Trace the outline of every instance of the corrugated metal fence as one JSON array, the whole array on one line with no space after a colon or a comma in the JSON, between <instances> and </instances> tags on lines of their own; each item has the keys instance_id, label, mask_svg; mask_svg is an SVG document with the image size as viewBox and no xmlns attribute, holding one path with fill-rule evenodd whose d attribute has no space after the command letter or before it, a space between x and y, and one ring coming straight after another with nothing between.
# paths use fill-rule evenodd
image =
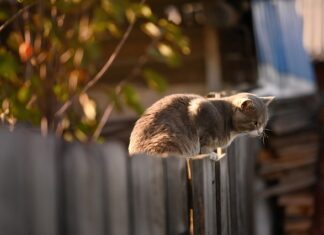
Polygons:
<instances>
[{"instance_id":1,"label":"corrugated metal fence","mask_svg":"<svg viewBox=\"0 0 324 235\"><path fill-rule=\"evenodd\" d=\"M228 152L228 156L216 162L209 159L190 161L191 180L189 180L186 160L172 157L168 158L155 158L144 156L129 158L124 147L117 143L108 143L104 145L68 143L52 137L43 138L36 134L21 130L11 133L0 129L0 234L11 235L25 234L40 235L129 235L190 234L231 235L252 235L252 186L254 159L252 139L243 138L234 142Z\"/></svg>"}]
</instances>

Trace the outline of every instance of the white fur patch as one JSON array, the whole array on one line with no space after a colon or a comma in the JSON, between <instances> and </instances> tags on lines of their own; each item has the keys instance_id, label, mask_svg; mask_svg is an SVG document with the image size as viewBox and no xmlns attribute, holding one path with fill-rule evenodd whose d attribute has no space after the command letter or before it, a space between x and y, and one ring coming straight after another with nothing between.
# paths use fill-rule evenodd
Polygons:
<instances>
[{"instance_id":1,"label":"white fur patch","mask_svg":"<svg viewBox=\"0 0 324 235\"><path fill-rule=\"evenodd\" d=\"M256 130L249 132L250 137L251 136L254 136L255 137L259 135L258 130Z\"/></svg>"},{"instance_id":2,"label":"white fur patch","mask_svg":"<svg viewBox=\"0 0 324 235\"><path fill-rule=\"evenodd\" d=\"M196 116L198 113L199 108L202 102L203 104L204 100L202 99L197 99L199 98L195 99L194 99L190 101L188 108L189 113L193 116Z\"/></svg>"},{"instance_id":3,"label":"white fur patch","mask_svg":"<svg viewBox=\"0 0 324 235\"><path fill-rule=\"evenodd\" d=\"M249 132L249 135L256 137L261 135L264 130L264 128L262 127L257 130L255 130L251 132Z\"/></svg>"}]
</instances>

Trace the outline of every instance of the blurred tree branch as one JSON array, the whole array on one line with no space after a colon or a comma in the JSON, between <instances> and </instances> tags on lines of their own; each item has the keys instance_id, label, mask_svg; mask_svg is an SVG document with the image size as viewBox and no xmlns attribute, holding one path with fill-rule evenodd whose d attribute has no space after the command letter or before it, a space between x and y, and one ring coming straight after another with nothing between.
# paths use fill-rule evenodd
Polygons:
<instances>
[{"instance_id":1,"label":"blurred tree branch","mask_svg":"<svg viewBox=\"0 0 324 235\"><path fill-rule=\"evenodd\" d=\"M18 121L41 127L44 133L52 131L68 140L76 139L82 141L94 140L99 137L114 108L122 109L126 105L139 114L143 111L137 91L130 83L134 78L141 77L145 80L148 87L162 92L167 86L162 75L145 65L150 60L170 66L175 66L179 64L180 54L186 54L190 51L188 39L182 34L180 27L154 14L144 0L138 1L121 0L117 1L99 0L68 1L64 0L39 0L33 3L29 0L25 0L20 3L16 3L10 8L8 4L0 5L0 20L7 19L4 24L0 26L1 37L0 54L0 82L2 89L0 96L0 116L4 123L14 124ZM94 87L104 76L114 63L124 45L135 27L139 29L151 40L146 47L127 76L108 89L107 94L108 104L100 116L97 102L88 95L89 89ZM103 49L109 48L106 43L116 43L116 47L110 48L110 55L107 59L103 59ZM15 27L6 27L16 20ZM38 6L36 10L30 8Z\"/></svg>"},{"instance_id":2,"label":"blurred tree branch","mask_svg":"<svg viewBox=\"0 0 324 235\"><path fill-rule=\"evenodd\" d=\"M3 23L0 27L0 33L11 23L18 17L22 15L25 11L29 10L29 9L37 4L36 2L34 3L32 3L26 6L21 9L11 17Z\"/></svg>"},{"instance_id":3,"label":"blurred tree branch","mask_svg":"<svg viewBox=\"0 0 324 235\"><path fill-rule=\"evenodd\" d=\"M147 61L148 61L149 57L147 52L156 45L160 38L158 37L153 39L151 43L146 47L145 51L140 57L135 65L129 75L118 83L115 89L115 93L116 95L120 95L124 86L129 82L137 77L140 73L143 67ZM112 112L116 103L112 102L111 103L107 105L101 118L96 128L92 137L92 139L97 139L100 135Z\"/></svg>"},{"instance_id":4,"label":"blurred tree branch","mask_svg":"<svg viewBox=\"0 0 324 235\"><path fill-rule=\"evenodd\" d=\"M135 19L134 21L130 23L122 38L121 39L113 52L104 65L100 70L85 86L81 91L80 93L75 93L69 100L65 102L62 106L55 114L57 116L62 116L67 109L71 106L74 100L78 94L87 92L87 91L97 83L104 74L111 66L114 61L122 48L130 34L135 24Z\"/></svg>"}]
</instances>

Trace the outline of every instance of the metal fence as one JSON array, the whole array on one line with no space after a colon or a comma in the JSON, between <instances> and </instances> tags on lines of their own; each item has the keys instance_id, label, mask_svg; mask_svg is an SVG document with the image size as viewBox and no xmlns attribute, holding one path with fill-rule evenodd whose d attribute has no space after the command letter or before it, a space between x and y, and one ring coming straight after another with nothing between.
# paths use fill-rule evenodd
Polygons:
<instances>
[{"instance_id":1,"label":"metal fence","mask_svg":"<svg viewBox=\"0 0 324 235\"><path fill-rule=\"evenodd\" d=\"M186 160L174 157L164 158L156 158L144 156L128 157L124 146L113 142L102 145L91 144L67 143L53 137L42 138L40 135L21 130L10 133L0 129L0 234L9 235L27 234L38 235L131 235L190 234L231 235L253 235L252 222L253 215L252 202L253 198L254 146L252 140L245 138L237 139L228 150L227 156L216 162L208 159L191 161L188 169Z\"/></svg>"}]
</instances>

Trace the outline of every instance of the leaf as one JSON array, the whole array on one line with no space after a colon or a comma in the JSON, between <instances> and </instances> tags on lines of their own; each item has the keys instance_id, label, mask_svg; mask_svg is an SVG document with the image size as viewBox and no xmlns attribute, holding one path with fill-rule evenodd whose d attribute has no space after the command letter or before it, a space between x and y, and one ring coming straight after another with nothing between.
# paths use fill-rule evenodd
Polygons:
<instances>
[{"instance_id":1,"label":"leaf","mask_svg":"<svg viewBox=\"0 0 324 235\"><path fill-rule=\"evenodd\" d=\"M114 22L110 21L108 22L107 22L106 26L108 30L111 34L113 36L117 38L121 37L122 34L118 27Z\"/></svg>"},{"instance_id":2,"label":"leaf","mask_svg":"<svg viewBox=\"0 0 324 235\"><path fill-rule=\"evenodd\" d=\"M74 137L71 132L65 132L63 135L64 140L68 142L72 142L74 139Z\"/></svg>"},{"instance_id":3,"label":"leaf","mask_svg":"<svg viewBox=\"0 0 324 235\"><path fill-rule=\"evenodd\" d=\"M151 22L147 22L149 23L146 23L142 25L141 26L142 31L149 36L153 38L158 38L160 37L162 33L159 27Z\"/></svg>"},{"instance_id":4,"label":"leaf","mask_svg":"<svg viewBox=\"0 0 324 235\"><path fill-rule=\"evenodd\" d=\"M86 122L85 123L82 119L81 122L76 125L77 129L81 130L81 131L87 135L89 135L92 131L93 133L94 125L95 123L96 125L96 122L92 123Z\"/></svg>"},{"instance_id":5,"label":"leaf","mask_svg":"<svg viewBox=\"0 0 324 235\"><path fill-rule=\"evenodd\" d=\"M68 100L69 96L69 92L67 87L66 84L60 83L59 83L55 85L54 84L53 91L58 100L64 102Z\"/></svg>"},{"instance_id":6,"label":"leaf","mask_svg":"<svg viewBox=\"0 0 324 235\"><path fill-rule=\"evenodd\" d=\"M104 11L109 14L109 16L113 18L118 24L120 24L124 23L125 17L125 10L128 4L127 1L123 0L124 1L118 0L102 0L101 2L101 6Z\"/></svg>"},{"instance_id":7,"label":"leaf","mask_svg":"<svg viewBox=\"0 0 324 235\"><path fill-rule=\"evenodd\" d=\"M179 54L170 46L164 43L159 43L157 47L160 54L164 59L164 62L169 65L175 67L180 65L181 63L181 58Z\"/></svg>"},{"instance_id":8,"label":"leaf","mask_svg":"<svg viewBox=\"0 0 324 235\"><path fill-rule=\"evenodd\" d=\"M26 103L31 96L30 83L26 83L28 84L23 85L19 90L17 94L17 97L20 102L25 103Z\"/></svg>"},{"instance_id":9,"label":"leaf","mask_svg":"<svg viewBox=\"0 0 324 235\"><path fill-rule=\"evenodd\" d=\"M43 21L43 25L44 29L43 33L45 37L48 37L53 27L53 25L52 21L48 20L50 19L46 19Z\"/></svg>"},{"instance_id":10,"label":"leaf","mask_svg":"<svg viewBox=\"0 0 324 235\"><path fill-rule=\"evenodd\" d=\"M174 44L181 49L181 52L186 55L190 54L191 50L190 51L190 46L189 39L186 37L182 35L173 34L173 33L168 32L166 33L165 34L165 38Z\"/></svg>"},{"instance_id":11,"label":"leaf","mask_svg":"<svg viewBox=\"0 0 324 235\"><path fill-rule=\"evenodd\" d=\"M23 44L23 39L20 33L16 32L11 32L7 40L7 45L12 49L16 51L18 51L19 46L22 42Z\"/></svg>"},{"instance_id":12,"label":"leaf","mask_svg":"<svg viewBox=\"0 0 324 235\"><path fill-rule=\"evenodd\" d=\"M86 93L81 93L79 97L79 101L83 109L83 112L85 116L85 120L90 121L95 121L96 119L97 112L96 107L97 105L95 101L90 98L89 97Z\"/></svg>"},{"instance_id":13,"label":"leaf","mask_svg":"<svg viewBox=\"0 0 324 235\"><path fill-rule=\"evenodd\" d=\"M107 94L108 98L112 104L113 102L115 106L115 110L119 111L120 112L124 111L123 110L123 105L121 99L121 97L120 96L116 94L115 90L109 89L108 88Z\"/></svg>"},{"instance_id":14,"label":"leaf","mask_svg":"<svg viewBox=\"0 0 324 235\"><path fill-rule=\"evenodd\" d=\"M149 55L157 61L160 62L167 64L168 66L175 67L181 65L181 59L180 55L176 52L170 47L163 47L163 46L159 48L152 48L154 47L149 48L148 52L148 56Z\"/></svg>"},{"instance_id":15,"label":"leaf","mask_svg":"<svg viewBox=\"0 0 324 235\"><path fill-rule=\"evenodd\" d=\"M74 135L77 139L78 140L81 142L86 142L88 139L87 135L82 131L80 129L76 129L74 132Z\"/></svg>"},{"instance_id":16,"label":"leaf","mask_svg":"<svg viewBox=\"0 0 324 235\"><path fill-rule=\"evenodd\" d=\"M144 69L143 71L143 75L147 83L150 88L159 92L162 92L166 90L168 86L168 84L166 80L162 75L151 69Z\"/></svg>"},{"instance_id":17,"label":"leaf","mask_svg":"<svg viewBox=\"0 0 324 235\"><path fill-rule=\"evenodd\" d=\"M0 48L0 76L1 76L9 80L13 81L18 78L17 77L16 73L19 71L19 66L15 58L12 54L6 52L5 50Z\"/></svg>"},{"instance_id":18,"label":"leaf","mask_svg":"<svg viewBox=\"0 0 324 235\"><path fill-rule=\"evenodd\" d=\"M173 23L168 21L164 19L160 19L158 23L160 27L164 29L165 31L165 38L169 41L176 45L176 46L180 48L183 54L188 55L190 52L189 38L185 36L182 32L181 28Z\"/></svg>"},{"instance_id":19,"label":"leaf","mask_svg":"<svg viewBox=\"0 0 324 235\"><path fill-rule=\"evenodd\" d=\"M4 21L9 18L9 15L7 11L5 10L0 10L0 21Z\"/></svg>"},{"instance_id":20,"label":"leaf","mask_svg":"<svg viewBox=\"0 0 324 235\"><path fill-rule=\"evenodd\" d=\"M129 85L125 85L122 90L126 104L130 107L136 112L139 114L143 113L144 109L140 103L140 100L138 94L134 89L134 88Z\"/></svg>"},{"instance_id":21,"label":"leaf","mask_svg":"<svg viewBox=\"0 0 324 235\"><path fill-rule=\"evenodd\" d=\"M132 3L126 10L126 15L128 19L131 23L136 17L143 17L141 18L151 19L153 16L151 8L146 4L136 3Z\"/></svg>"},{"instance_id":22,"label":"leaf","mask_svg":"<svg viewBox=\"0 0 324 235\"><path fill-rule=\"evenodd\" d=\"M84 55L85 57L82 62L82 67L90 69L89 68L89 63L94 60L100 58L101 54L102 56L102 51L99 44L95 42L88 42L84 44Z\"/></svg>"},{"instance_id":23,"label":"leaf","mask_svg":"<svg viewBox=\"0 0 324 235\"><path fill-rule=\"evenodd\" d=\"M32 75L29 79L31 83L31 86L33 90L33 92L40 93L41 89L42 91L41 83L41 79L38 77L40 76L38 76L34 74L35 75Z\"/></svg>"}]
</instances>

